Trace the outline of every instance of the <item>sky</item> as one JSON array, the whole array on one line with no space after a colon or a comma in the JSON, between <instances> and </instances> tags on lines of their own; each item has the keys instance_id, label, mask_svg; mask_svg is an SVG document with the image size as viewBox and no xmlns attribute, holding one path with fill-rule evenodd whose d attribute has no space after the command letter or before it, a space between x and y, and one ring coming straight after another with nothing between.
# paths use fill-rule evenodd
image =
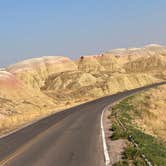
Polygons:
<instances>
[{"instance_id":1,"label":"sky","mask_svg":"<svg viewBox=\"0 0 166 166\"><path fill-rule=\"evenodd\" d=\"M73 59L75 59L82 55L96 54L116 48L127 47L138 47L152 43L166 45L166 0L0 0L0 67L4 67L22 60L34 57L47 56L67 56Z\"/></svg>"}]
</instances>

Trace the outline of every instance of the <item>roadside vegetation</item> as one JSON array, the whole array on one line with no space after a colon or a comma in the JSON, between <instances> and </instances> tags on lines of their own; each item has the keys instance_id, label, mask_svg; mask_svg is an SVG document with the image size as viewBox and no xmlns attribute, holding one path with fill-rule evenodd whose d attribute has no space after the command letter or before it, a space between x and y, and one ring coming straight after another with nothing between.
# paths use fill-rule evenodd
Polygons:
<instances>
[{"instance_id":1,"label":"roadside vegetation","mask_svg":"<svg viewBox=\"0 0 166 166\"><path fill-rule=\"evenodd\" d=\"M128 141L127 148L124 149L122 160L115 164L115 166L126 166L124 165L142 166L147 165L145 158L153 165L160 166L166 166L166 142L158 138L153 136L146 133L137 126L133 121L139 117L139 118L143 118L145 114L150 114L149 110L143 109L139 109L142 107L136 107L134 106L132 101L134 101L135 97L136 96L132 96L126 99L125 99L111 109L111 113L109 118L111 119L112 126L111 131L112 129L113 133L111 136L111 140L116 140L121 138L129 140ZM144 102L145 105L145 101L141 101Z\"/></svg>"}]
</instances>

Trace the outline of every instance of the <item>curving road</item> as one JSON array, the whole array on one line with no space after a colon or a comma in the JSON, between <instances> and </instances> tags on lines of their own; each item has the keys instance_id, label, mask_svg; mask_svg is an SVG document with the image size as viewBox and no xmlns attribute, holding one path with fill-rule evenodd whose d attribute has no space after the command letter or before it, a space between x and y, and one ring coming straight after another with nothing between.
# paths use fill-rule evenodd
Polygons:
<instances>
[{"instance_id":1,"label":"curving road","mask_svg":"<svg viewBox=\"0 0 166 166\"><path fill-rule=\"evenodd\" d=\"M101 130L100 121L102 110L108 105L118 100L137 92L159 85L160 84L155 84L149 86L128 91L105 97L74 107L45 118L18 131L0 139L0 165L13 166L105 166L103 148L101 134ZM159 83L164 85L165 83Z\"/></svg>"}]
</instances>

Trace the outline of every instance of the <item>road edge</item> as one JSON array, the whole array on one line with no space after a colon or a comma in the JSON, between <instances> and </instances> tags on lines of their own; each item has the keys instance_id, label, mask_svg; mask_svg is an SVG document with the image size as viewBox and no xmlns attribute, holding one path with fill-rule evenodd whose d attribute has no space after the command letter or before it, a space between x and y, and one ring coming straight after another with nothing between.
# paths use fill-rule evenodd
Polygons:
<instances>
[{"instance_id":1,"label":"road edge","mask_svg":"<svg viewBox=\"0 0 166 166\"><path fill-rule=\"evenodd\" d=\"M109 156L108 149L106 141L105 133L104 129L103 118L104 113L108 108L108 106L104 108L101 115L101 133L102 137L103 149L105 161L105 165L108 166L109 166L110 162L110 157Z\"/></svg>"}]
</instances>

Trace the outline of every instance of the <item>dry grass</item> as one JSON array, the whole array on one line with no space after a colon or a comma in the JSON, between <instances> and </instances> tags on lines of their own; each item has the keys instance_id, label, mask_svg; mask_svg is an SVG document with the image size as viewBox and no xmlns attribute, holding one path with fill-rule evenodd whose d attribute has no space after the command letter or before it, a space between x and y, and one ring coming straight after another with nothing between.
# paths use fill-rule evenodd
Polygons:
<instances>
[{"instance_id":1,"label":"dry grass","mask_svg":"<svg viewBox=\"0 0 166 166\"><path fill-rule=\"evenodd\" d=\"M146 133L147 133L160 138L161 139L166 141L166 85L164 85L157 88L153 89L141 94L136 96L132 102L135 107L139 110L142 110L142 112L139 117L138 115L133 122Z\"/></svg>"}]
</instances>

